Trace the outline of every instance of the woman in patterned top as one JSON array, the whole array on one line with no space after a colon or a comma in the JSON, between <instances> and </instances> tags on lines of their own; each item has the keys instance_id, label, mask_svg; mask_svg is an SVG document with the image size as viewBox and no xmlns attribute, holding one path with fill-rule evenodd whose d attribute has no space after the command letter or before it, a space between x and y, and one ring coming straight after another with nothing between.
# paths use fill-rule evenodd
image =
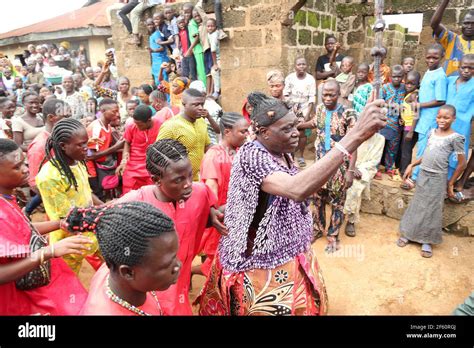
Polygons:
<instances>
[{"instance_id":1,"label":"woman in patterned top","mask_svg":"<svg viewBox=\"0 0 474 348\"><path fill-rule=\"evenodd\" d=\"M339 167L350 153L354 152L361 143L386 125L386 115L380 110L384 102L379 100L369 106L361 116L362 120L322 159L300 173L289 154L295 151L298 144L297 118L282 101L253 92L248 99L254 107L251 117L257 140L244 144L234 159L229 188L225 220L229 235L221 237L217 255L212 266L207 282L199 299L201 315L321 315L327 313L327 298L324 284L316 260L311 253L312 219L305 200L320 188Z\"/></svg>"}]
</instances>

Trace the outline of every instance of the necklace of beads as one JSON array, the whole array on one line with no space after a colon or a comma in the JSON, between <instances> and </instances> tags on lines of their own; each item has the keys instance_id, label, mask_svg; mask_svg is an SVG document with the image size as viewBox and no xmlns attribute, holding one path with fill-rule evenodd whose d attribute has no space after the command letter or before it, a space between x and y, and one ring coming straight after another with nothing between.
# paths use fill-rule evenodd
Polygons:
<instances>
[{"instance_id":1,"label":"necklace of beads","mask_svg":"<svg viewBox=\"0 0 474 348\"><path fill-rule=\"evenodd\" d=\"M151 316L152 314L147 313L144 311L131 304L125 300L116 295L111 289L110 286L109 279L108 277L107 282L106 294L110 300L118 304L128 310L140 316ZM156 295L155 291L151 291L151 293L156 302L159 311L159 315L163 315L163 313L158 299Z\"/></svg>"}]
</instances>

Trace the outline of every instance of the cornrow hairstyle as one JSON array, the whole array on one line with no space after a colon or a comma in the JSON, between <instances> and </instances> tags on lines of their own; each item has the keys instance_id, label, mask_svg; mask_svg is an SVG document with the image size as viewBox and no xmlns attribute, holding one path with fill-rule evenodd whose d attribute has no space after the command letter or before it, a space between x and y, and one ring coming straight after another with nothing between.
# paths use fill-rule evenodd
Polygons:
<instances>
[{"instance_id":1,"label":"cornrow hairstyle","mask_svg":"<svg viewBox=\"0 0 474 348\"><path fill-rule=\"evenodd\" d=\"M71 118L67 118L59 121L54 126L50 136L47 140L45 150L46 156L43 162L50 161L53 166L63 175L66 177L68 186L67 191L71 188L72 184L77 192L78 185L75 177L67 161L66 155L63 149L61 148L60 143L66 143L80 130L85 128L83 124L78 120ZM54 156L50 155L54 152Z\"/></svg>"},{"instance_id":2,"label":"cornrow hairstyle","mask_svg":"<svg viewBox=\"0 0 474 348\"><path fill-rule=\"evenodd\" d=\"M49 99L48 99L44 102L42 110L45 120L48 115L54 115L63 114L66 107L66 103L63 101L55 98L51 98Z\"/></svg>"},{"instance_id":3,"label":"cornrow hairstyle","mask_svg":"<svg viewBox=\"0 0 474 348\"><path fill-rule=\"evenodd\" d=\"M105 98L101 100L99 104L99 108L103 108L101 107L108 105L112 105L117 104L118 106L118 102L116 100L109 98Z\"/></svg>"},{"instance_id":4,"label":"cornrow hairstyle","mask_svg":"<svg viewBox=\"0 0 474 348\"><path fill-rule=\"evenodd\" d=\"M19 147L13 140L0 138L0 160L3 160L4 157L9 154L19 149Z\"/></svg>"},{"instance_id":5,"label":"cornrow hairstyle","mask_svg":"<svg viewBox=\"0 0 474 348\"><path fill-rule=\"evenodd\" d=\"M243 115L240 114L235 112L225 112L221 117L219 121L219 125L221 133L223 136L225 128L226 129L232 129L236 123L240 120L244 119Z\"/></svg>"},{"instance_id":6,"label":"cornrow hairstyle","mask_svg":"<svg viewBox=\"0 0 474 348\"><path fill-rule=\"evenodd\" d=\"M132 266L141 265L150 247L150 240L159 237L165 233L174 232L175 228L172 219L150 204L142 202L128 202L98 207L84 208L73 208L66 219L68 230L73 233L79 233L91 231L96 234L101 252L108 267L113 271L122 265Z\"/></svg>"},{"instance_id":7,"label":"cornrow hairstyle","mask_svg":"<svg viewBox=\"0 0 474 348\"><path fill-rule=\"evenodd\" d=\"M39 95L37 93L29 91L28 91L23 94L21 100L23 105L26 99L27 98L31 96L34 96L38 97Z\"/></svg>"},{"instance_id":8,"label":"cornrow hairstyle","mask_svg":"<svg viewBox=\"0 0 474 348\"><path fill-rule=\"evenodd\" d=\"M153 89L149 84L143 84L138 88L144 91L147 95L150 95L152 93Z\"/></svg>"},{"instance_id":9,"label":"cornrow hairstyle","mask_svg":"<svg viewBox=\"0 0 474 348\"><path fill-rule=\"evenodd\" d=\"M139 105L135 110L133 115L133 119L138 121L145 122L149 121L152 117L152 112L149 106L145 105L141 104L143 105Z\"/></svg>"},{"instance_id":10,"label":"cornrow hairstyle","mask_svg":"<svg viewBox=\"0 0 474 348\"><path fill-rule=\"evenodd\" d=\"M188 158L188 153L186 148L183 144L176 140L172 139L162 139L153 144L148 147L146 154L146 168L151 176L155 176L162 178L164 172L171 162L177 162Z\"/></svg>"},{"instance_id":11,"label":"cornrow hairstyle","mask_svg":"<svg viewBox=\"0 0 474 348\"><path fill-rule=\"evenodd\" d=\"M253 92L248 95L247 99L249 104L254 107L251 116L252 125L256 133L258 134L260 128L269 126L285 116L290 112L290 108L286 104L280 100L267 96L260 92Z\"/></svg>"}]
</instances>

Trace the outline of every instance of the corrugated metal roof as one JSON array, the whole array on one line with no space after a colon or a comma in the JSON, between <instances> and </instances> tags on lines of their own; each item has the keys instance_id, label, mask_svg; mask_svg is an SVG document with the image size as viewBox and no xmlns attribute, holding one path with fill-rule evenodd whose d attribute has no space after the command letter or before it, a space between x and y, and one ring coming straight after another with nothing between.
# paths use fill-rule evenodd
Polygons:
<instances>
[{"instance_id":1,"label":"corrugated metal roof","mask_svg":"<svg viewBox=\"0 0 474 348\"><path fill-rule=\"evenodd\" d=\"M0 35L0 39L4 39L14 37L20 37L27 34L36 33L54 32L64 30L72 29L87 28L91 26L96 27L109 27L110 25L106 13L106 8L116 2L115 0L103 0L92 5L81 8L47 20L1 34Z\"/></svg>"}]
</instances>

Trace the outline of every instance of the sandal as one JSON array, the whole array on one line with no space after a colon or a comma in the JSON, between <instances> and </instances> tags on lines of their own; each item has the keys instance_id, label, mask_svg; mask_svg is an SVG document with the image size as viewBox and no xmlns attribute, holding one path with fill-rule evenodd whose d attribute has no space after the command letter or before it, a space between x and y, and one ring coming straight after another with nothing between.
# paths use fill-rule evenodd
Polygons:
<instances>
[{"instance_id":1,"label":"sandal","mask_svg":"<svg viewBox=\"0 0 474 348\"><path fill-rule=\"evenodd\" d=\"M349 223L349 221L346 225L345 230L345 234L350 237L355 237L356 235L355 225L353 223Z\"/></svg>"},{"instance_id":2,"label":"sandal","mask_svg":"<svg viewBox=\"0 0 474 348\"><path fill-rule=\"evenodd\" d=\"M328 239L328 244L325 249L326 254L327 253L331 253L336 252L340 248L339 244L339 240L335 237L329 236Z\"/></svg>"},{"instance_id":3,"label":"sandal","mask_svg":"<svg viewBox=\"0 0 474 348\"><path fill-rule=\"evenodd\" d=\"M407 178L399 187L405 190L410 190L414 188L415 187L415 183L414 182L411 178Z\"/></svg>"},{"instance_id":4,"label":"sandal","mask_svg":"<svg viewBox=\"0 0 474 348\"><path fill-rule=\"evenodd\" d=\"M299 157L297 161L298 161L299 168L300 167L306 167L306 163L303 157Z\"/></svg>"},{"instance_id":5,"label":"sandal","mask_svg":"<svg viewBox=\"0 0 474 348\"><path fill-rule=\"evenodd\" d=\"M409 245L409 240L404 237L400 237L397 241L397 246L401 247L405 247L408 243Z\"/></svg>"},{"instance_id":6,"label":"sandal","mask_svg":"<svg viewBox=\"0 0 474 348\"><path fill-rule=\"evenodd\" d=\"M422 257L427 258L431 258L433 253L432 254L432 249L430 244L423 244L421 248L421 253Z\"/></svg>"},{"instance_id":7,"label":"sandal","mask_svg":"<svg viewBox=\"0 0 474 348\"><path fill-rule=\"evenodd\" d=\"M379 172L378 170L374 177L374 179L378 180L382 180L382 173L379 169Z\"/></svg>"}]
</instances>

